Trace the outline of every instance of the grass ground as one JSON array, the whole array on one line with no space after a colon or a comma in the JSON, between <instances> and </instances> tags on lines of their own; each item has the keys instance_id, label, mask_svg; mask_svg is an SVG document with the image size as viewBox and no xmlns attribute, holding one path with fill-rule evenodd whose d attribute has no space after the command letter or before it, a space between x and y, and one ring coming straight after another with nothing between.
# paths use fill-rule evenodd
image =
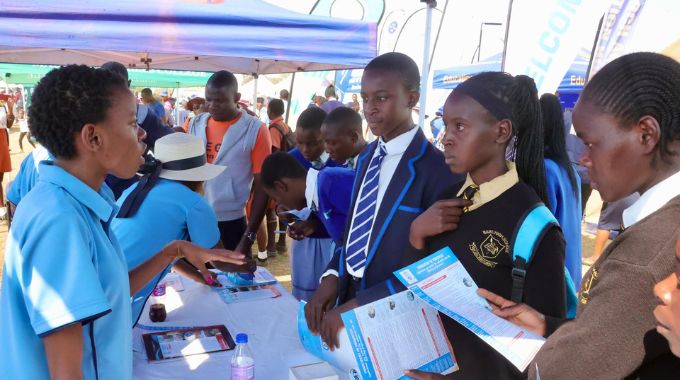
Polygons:
<instances>
[{"instance_id":1,"label":"grass ground","mask_svg":"<svg viewBox=\"0 0 680 380\"><path fill-rule=\"evenodd\" d=\"M600 208L602 203L597 193L593 192L586 208L586 217L582 234L582 250L584 258L590 257L592 253L594 244L594 237L591 233L585 232L587 223L597 223ZM33 149L24 139L24 152L21 151L18 144L19 133L18 129L10 131L10 154L12 161L12 173L5 173L3 186L15 177L22 161L27 154ZM266 263L258 265L266 267L281 282L283 286L290 290L290 257L289 253L285 255L277 255L276 257L268 259ZM4 261L5 245L8 232L7 222L3 220L0 224L0 261ZM0 265L0 279L2 275L2 268ZM290 248L290 241L288 241L288 248Z\"/></svg>"}]
</instances>

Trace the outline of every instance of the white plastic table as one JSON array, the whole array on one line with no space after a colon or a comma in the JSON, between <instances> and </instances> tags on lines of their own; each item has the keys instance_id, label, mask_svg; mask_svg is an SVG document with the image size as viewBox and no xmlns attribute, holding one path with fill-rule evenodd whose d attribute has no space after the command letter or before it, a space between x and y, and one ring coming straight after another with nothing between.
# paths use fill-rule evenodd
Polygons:
<instances>
[{"instance_id":1,"label":"white plastic table","mask_svg":"<svg viewBox=\"0 0 680 380\"><path fill-rule=\"evenodd\" d=\"M275 285L282 295L277 298L237 303L228 305L211 289L185 278L181 278L185 290L177 292L168 287L165 303L167 312L167 321L160 323L152 323L148 318L148 303L138 323L149 326L194 326L225 325L234 339L237 333L248 333L250 349L254 357L256 378L269 380L288 379L289 367L321 361L305 351L298 338L297 327L298 301L280 285ZM167 380L178 379L229 379L232 351L221 352L192 356L177 360L157 363L149 363L140 343L141 337L138 332L133 334L135 353L134 351L133 378L139 380L162 379Z\"/></svg>"}]
</instances>

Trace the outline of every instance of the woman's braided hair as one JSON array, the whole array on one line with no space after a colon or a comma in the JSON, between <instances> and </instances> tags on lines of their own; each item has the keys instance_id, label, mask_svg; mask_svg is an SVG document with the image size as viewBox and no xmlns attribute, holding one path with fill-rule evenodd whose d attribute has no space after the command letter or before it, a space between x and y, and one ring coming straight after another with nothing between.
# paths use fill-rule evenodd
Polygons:
<instances>
[{"instance_id":1,"label":"woman's braided hair","mask_svg":"<svg viewBox=\"0 0 680 380\"><path fill-rule=\"evenodd\" d=\"M625 55L609 63L596 73L586 86L580 97L580 102L588 102L607 114L611 115L620 121L622 127L627 127L638 121L645 116L651 116L660 124L660 137L658 148L661 159L668 163L670 157L679 154L670 150L668 144L674 141L680 140L680 63L666 56L655 53L642 52Z\"/></svg>"}]
</instances>

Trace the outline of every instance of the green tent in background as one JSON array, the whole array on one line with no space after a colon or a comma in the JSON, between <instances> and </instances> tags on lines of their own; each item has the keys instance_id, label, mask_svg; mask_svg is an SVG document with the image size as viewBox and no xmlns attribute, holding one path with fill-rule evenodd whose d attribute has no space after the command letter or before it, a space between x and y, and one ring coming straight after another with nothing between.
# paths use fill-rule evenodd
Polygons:
<instances>
[{"instance_id":1,"label":"green tent in background","mask_svg":"<svg viewBox=\"0 0 680 380\"><path fill-rule=\"evenodd\" d=\"M131 87L169 88L204 87L208 79L212 73L207 72L185 71L160 70L128 69L129 77L132 81ZM30 87L34 86L46 73L59 66L43 65L18 64L0 63L0 78L9 84L19 84Z\"/></svg>"}]
</instances>

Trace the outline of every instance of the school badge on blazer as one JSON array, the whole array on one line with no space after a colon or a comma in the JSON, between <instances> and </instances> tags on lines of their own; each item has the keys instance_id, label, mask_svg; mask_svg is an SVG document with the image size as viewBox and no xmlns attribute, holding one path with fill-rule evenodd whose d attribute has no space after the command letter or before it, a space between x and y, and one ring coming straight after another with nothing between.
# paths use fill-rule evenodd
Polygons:
<instances>
[{"instance_id":1,"label":"school badge on blazer","mask_svg":"<svg viewBox=\"0 0 680 380\"><path fill-rule=\"evenodd\" d=\"M474 242L470 244L469 248L479 262L488 267L494 268L497 263L494 261L503 251L508 255L510 246L508 240L504 235L497 231L493 230L482 230L483 237L480 243L478 244Z\"/></svg>"}]
</instances>

